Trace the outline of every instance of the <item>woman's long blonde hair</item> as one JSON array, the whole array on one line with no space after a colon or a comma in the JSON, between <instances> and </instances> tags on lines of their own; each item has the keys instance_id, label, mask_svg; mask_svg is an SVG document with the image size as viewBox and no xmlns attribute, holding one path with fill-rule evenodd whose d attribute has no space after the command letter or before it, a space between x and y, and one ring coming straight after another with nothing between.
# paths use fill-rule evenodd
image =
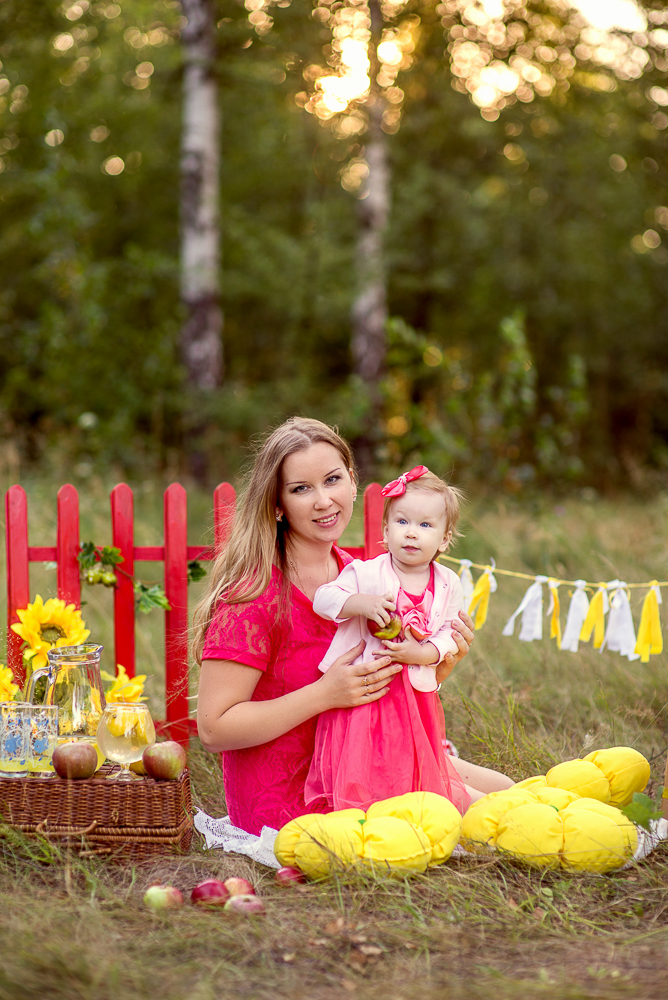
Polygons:
<instances>
[{"instance_id":1,"label":"woman's long blonde hair","mask_svg":"<svg viewBox=\"0 0 668 1000\"><path fill-rule=\"evenodd\" d=\"M271 432L259 449L241 489L232 530L226 547L216 556L205 593L195 609L193 624L193 657L200 664L207 629L213 616L217 602L223 597L227 603L251 602L264 591L270 582L273 563L277 564L287 580L286 547L290 529L287 520L276 521L276 509L279 504L282 465L286 457L317 443L328 443L338 451L347 469L354 469L352 453L348 445L335 429L316 419L292 417Z\"/></svg>"}]
</instances>

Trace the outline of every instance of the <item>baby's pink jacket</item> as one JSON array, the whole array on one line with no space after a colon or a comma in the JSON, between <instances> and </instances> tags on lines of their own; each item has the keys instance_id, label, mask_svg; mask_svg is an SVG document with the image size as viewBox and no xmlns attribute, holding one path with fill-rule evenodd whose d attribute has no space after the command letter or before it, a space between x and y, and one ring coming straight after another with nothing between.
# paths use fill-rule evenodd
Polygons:
<instances>
[{"instance_id":1,"label":"baby's pink jacket","mask_svg":"<svg viewBox=\"0 0 668 1000\"><path fill-rule=\"evenodd\" d=\"M356 593L379 595L391 593L396 601L401 582L393 569L390 554L383 554L373 559L364 561L355 559L344 568L336 580L319 588L314 597L313 607L317 614L324 618L335 621L339 627L319 668L324 673L339 656L347 652L364 638L366 647L354 662L371 662L373 650L385 650L382 641L372 636L366 625L366 619L358 616L343 620L338 616L348 598ZM436 646L442 660L449 648L448 640L452 638L452 622L463 608L463 597L459 578L451 569L434 562L434 597L428 621L432 634L427 640ZM410 683L417 691L432 691L436 689L435 670L432 666L408 665Z\"/></svg>"}]
</instances>

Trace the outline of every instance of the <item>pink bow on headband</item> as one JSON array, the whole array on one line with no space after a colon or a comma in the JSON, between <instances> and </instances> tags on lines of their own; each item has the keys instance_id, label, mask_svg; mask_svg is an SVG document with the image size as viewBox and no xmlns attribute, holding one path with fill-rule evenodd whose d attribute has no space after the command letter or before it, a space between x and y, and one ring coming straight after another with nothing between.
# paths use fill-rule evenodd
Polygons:
<instances>
[{"instance_id":1,"label":"pink bow on headband","mask_svg":"<svg viewBox=\"0 0 668 1000\"><path fill-rule=\"evenodd\" d=\"M415 467L411 470L399 476L399 478L390 482L382 489L381 494L384 497L394 497L403 495L406 491L406 484L419 478L430 471L426 467L421 465Z\"/></svg>"}]
</instances>

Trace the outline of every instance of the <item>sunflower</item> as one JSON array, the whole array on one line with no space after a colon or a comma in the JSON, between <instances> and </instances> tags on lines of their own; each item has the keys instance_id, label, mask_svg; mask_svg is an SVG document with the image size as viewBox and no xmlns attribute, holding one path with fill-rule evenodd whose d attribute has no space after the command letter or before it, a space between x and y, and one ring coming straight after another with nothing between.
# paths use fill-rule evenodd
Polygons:
<instances>
[{"instance_id":1,"label":"sunflower","mask_svg":"<svg viewBox=\"0 0 668 1000\"><path fill-rule=\"evenodd\" d=\"M0 702L5 702L14 700L16 694L19 690L19 686L13 682L13 674L11 668L0 663Z\"/></svg>"},{"instance_id":2,"label":"sunflower","mask_svg":"<svg viewBox=\"0 0 668 1000\"><path fill-rule=\"evenodd\" d=\"M12 630L22 638L26 644L23 655L33 669L46 666L48 649L56 647L80 645L89 637L90 631L86 629L79 610L72 604L66 605L63 600L52 598L44 602L38 594L33 604L28 604L26 609L16 610L21 623L11 625Z\"/></svg>"},{"instance_id":3,"label":"sunflower","mask_svg":"<svg viewBox=\"0 0 668 1000\"><path fill-rule=\"evenodd\" d=\"M105 698L107 702L139 702L146 701L147 697L142 697L144 685L147 675L137 675L133 678L129 678L123 665L117 664L117 677L115 677L102 669L101 676L103 680L112 682L111 686L105 691Z\"/></svg>"}]
</instances>

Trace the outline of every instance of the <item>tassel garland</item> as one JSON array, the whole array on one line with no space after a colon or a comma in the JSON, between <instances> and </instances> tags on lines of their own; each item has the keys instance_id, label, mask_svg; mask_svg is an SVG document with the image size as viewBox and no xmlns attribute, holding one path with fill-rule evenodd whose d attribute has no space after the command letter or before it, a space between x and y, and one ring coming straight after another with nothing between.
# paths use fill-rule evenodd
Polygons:
<instances>
[{"instance_id":1,"label":"tassel garland","mask_svg":"<svg viewBox=\"0 0 668 1000\"><path fill-rule=\"evenodd\" d=\"M465 605L474 620L476 629L482 628L487 619L490 597L498 589L494 572L531 581L520 603L503 628L503 636L513 636L516 618L522 616L518 640L528 642L543 639L543 584L547 585L550 595L547 613L550 619L550 638L556 640L557 649L578 653L579 642L588 642L593 639L593 649L616 651L631 661L639 659L645 664L651 655L656 655L664 651L659 609L662 600L660 587L668 582L652 581L646 584L631 584L618 580L593 584L583 580L567 581L545 576L530 577L526 574L497 569L493 559L489 565L474 564L471 560L442 556L441 559L460 564L459 573ZM649 587L643 602L640 625L636 637L630 601L630 588ZM573 586L563 635L561 629L559 588L562 584ZM474 585L471 571L474 566L482 571ZM590 601L585 591L597 588Z\"/></svg>"}]
</instances>

